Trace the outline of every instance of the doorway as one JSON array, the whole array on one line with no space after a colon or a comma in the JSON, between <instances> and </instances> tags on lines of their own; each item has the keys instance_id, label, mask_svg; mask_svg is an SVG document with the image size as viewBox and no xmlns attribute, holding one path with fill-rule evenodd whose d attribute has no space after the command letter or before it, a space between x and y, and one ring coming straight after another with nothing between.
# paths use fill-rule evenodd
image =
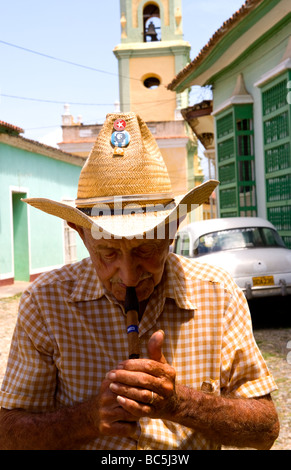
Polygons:
<instances>
[{"instance_id":1,"label":"doorway","mask_svg":"<svg viewBox=\"0 0 291 470\"><path fill-rule=\"evenodd\" d=\"M29 281L30 276L29 271L29 256L28 233L27 205L21 201L21 198L25 198L27 195L24 193L13 192L12 195L13 221L13 239L14 261L14 281Z\"/></svg>"}]
</instances>

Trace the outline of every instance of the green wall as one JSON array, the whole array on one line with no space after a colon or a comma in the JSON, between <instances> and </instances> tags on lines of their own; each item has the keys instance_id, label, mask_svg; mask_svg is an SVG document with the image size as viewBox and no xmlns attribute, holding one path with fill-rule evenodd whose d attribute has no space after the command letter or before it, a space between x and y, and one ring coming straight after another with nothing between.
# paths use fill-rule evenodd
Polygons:
<instances>
[{"instance_id":1,"label":"green wall","mask_svg":"<svg viewBox=\"0 0 291 470\"><path fill-rule=\"evenodd\" d=\"M0 280L14 272L20 278L27 278L27 257L29 256L30 274L64 264L64 248L63 221L31 207L20 201L20 197L42 197L54 199L58 201L65 199L72 199L76 197L78 183L81 167L4 144L0 142ZM78 260L89 255L78 236ZM13 263L13 250L17 258Z\"/></svg>"}]
</instances>

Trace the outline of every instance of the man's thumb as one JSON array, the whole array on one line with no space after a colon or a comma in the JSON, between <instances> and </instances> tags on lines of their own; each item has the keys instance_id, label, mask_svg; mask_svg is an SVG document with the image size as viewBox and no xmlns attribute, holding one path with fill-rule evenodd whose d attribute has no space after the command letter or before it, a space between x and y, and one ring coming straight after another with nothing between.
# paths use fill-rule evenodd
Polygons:
<instances>
[{"instance_id":1,"label":"man's thumb","mask_svg":"<svg viewBox=\"0 0 291 470\"><path fill-rule=\"evenodd\" d=\"M158 362L164 363L168 363L167 362L163 354L162 350L164 339L165 334L162 330L158 330L152 335L148 343L148 348L149 358Z\"/></svg>"}]
</instances>

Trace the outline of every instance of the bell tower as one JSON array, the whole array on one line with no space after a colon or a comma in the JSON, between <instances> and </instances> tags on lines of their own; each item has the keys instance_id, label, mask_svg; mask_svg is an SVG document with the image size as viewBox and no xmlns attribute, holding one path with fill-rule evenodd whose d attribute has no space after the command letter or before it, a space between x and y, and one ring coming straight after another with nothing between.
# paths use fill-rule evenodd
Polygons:
<instances>
[{"instance_id":1,"label":"bell tower","mask_svg":"<svg viewBox=\"0 0 291 470\"><path fill-rule=\"evenodd\" d=\"M167 86L172 80L186 65L190 60L190 44L183 39L182 20L182 0L120 0L121 43L116 46L113 51L118 60L119 70L119 85L120 107L121 112L133 111L140 115L147 124L155 138L167 167L175 195L184 194L203 180L203 173L200 167L197 152L197 140L182 117L180 110L188 107L188 90L178 94L168 90ZM200 218L196 210L187 218L187 222Z\"/></svg>"},{"instance_id":2,"label":"bell tower","mask_svg":"<svg viewBox=\"0 0 291 470\"><path fill-rule=\"evenodd\" d=\"M120 108L122 112L133 111L139 114L146 121L172 121L181 119L179 109L188 106L188 91L178 95L166 89L166 86L189 61L190 44L183 40L181 5L181 0L120 0L121 24L121 43L115 47L114 53L118 60L119 68Z\"/></svg>"}]
</instances>

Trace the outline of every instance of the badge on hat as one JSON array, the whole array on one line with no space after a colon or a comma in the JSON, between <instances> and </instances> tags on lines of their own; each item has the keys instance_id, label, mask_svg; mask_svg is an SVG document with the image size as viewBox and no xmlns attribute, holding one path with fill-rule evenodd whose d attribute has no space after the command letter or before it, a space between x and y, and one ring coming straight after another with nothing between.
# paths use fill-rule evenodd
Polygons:
<instances>
[{"instance_id":1,"label":"badge on hat","mask_svg":"<svg viewBox=\"0 0 291 470\"><path fill-rule=\"evenodd\" d=\"M124 130L126 126L126 121L122 119L117 119L114 123L113 125L116 131L124 131Z\"/></svg>"},{"instance_id":2,"label":"badge on hat","mask_svg":"<svg viewBox=\"0 0 291 470\"><path fill-rule=\"evenodd\" d=\"M114 123L113 125L115 130L112 134L111 137L111 142L114 147L114 156L123 156L124 154L124 148L127 147L130 141L130 135L126 130L125 132L126 122L122 119L117 119Z\"/></svg>"}]
</instances>

